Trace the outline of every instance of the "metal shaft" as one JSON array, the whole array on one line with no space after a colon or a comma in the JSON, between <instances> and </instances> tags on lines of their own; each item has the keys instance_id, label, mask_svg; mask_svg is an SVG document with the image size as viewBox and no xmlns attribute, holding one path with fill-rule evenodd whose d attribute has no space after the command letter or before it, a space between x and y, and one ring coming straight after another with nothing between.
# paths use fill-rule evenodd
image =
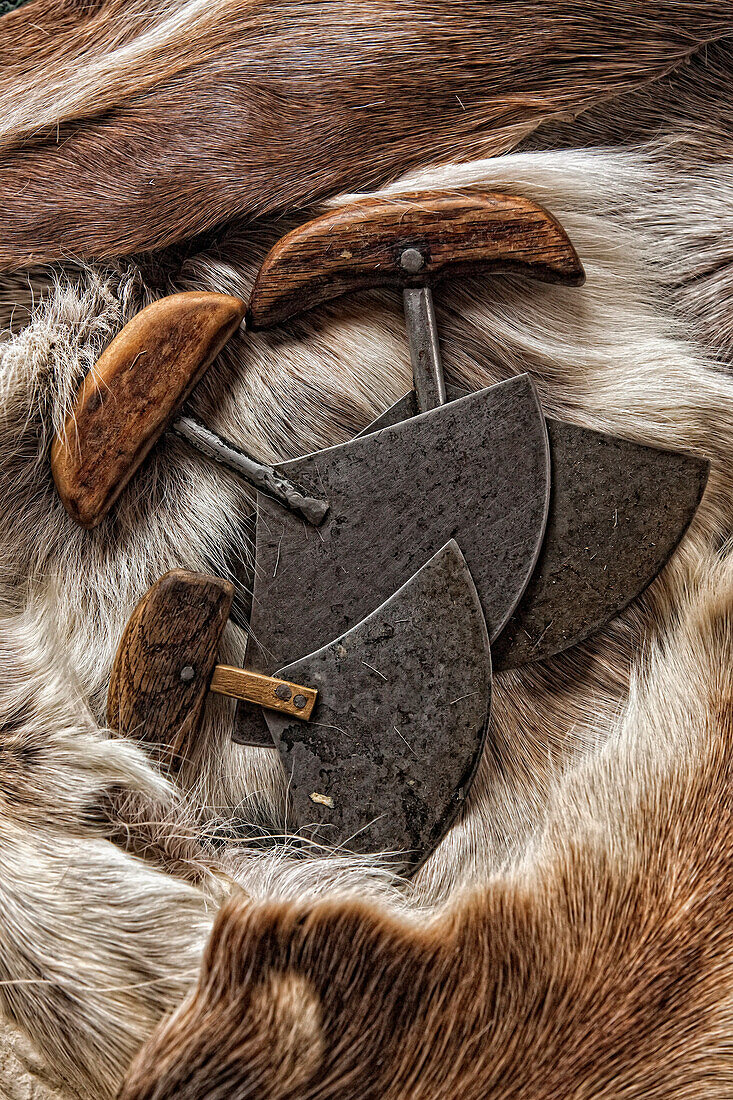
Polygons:
<instances>
[{"instance_id":1,"label":"metal shaft","mask_svg":"<svg viewBox=\"0 0 733 1100\"><path fill-rule=\"evenodd\" d=\"M446 392L431 290L427 287L405 288L403 292L404 309L413 373L413 381L420 413L446 404Z\"/></svg>"},{"instance_id":2,"label":"metal shaft","mask_svg":"<svg viewBox=\"0 0 733 1100\"><path fill-rule=\"evenodd\" d=\"M284 507L301 516L314 526L320 526L329 510L329 502L303 494L295 485L272 467L257 461L245 453L222 439L199 422L189 417L180 417L170 426L173 433L185 440L205 456L235 472L255 488L274 499Z\"/></svg>"}]
</instances>

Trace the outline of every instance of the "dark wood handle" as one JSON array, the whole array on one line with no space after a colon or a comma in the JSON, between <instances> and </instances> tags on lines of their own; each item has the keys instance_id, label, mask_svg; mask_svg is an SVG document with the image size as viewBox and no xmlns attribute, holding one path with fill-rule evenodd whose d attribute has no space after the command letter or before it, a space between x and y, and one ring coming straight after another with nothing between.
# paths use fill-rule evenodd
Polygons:
<instances>
[{"instance_id":1,"label":"dark wood handle","mask_svg":"<svg viewBox=\"0 0 733 1100\"><path fill-rule=\"evenodd\" d=\"M215 664L221 636L227 621L234 590L229 581L177 569L164 575L144 596L131 615L119 644L113 666L108 694L107 719L109 726L122 734L146 743L167 770L175 771L186 754L187 745L197 732Z\"/></svg>"},{"instance_id":2,"label":"dark wood handle","mask_svg":"<svg viewBox=\"0 0 733 1100\"><path fill-rule=\"evenodd\" d=\"M547 210L523 196L499 193L440 194L423 192L387 198L367 198L314 219L282 238L267 255L255 282L246 318L249 327L266 328L326 301L354 291L390 284L402 287L430 285L443 277L481 272L517 272L544 281L580 285L585 280L582 265L564 229Z\"/></svg>"},{"instance_id":3,"label":"dark wood handle","mask_svg":"<svg viewBox=\"0 0 733 1100\"><path fill-rule=\"evenodd\" d=\"M58 493L69 514L82 526L92 528L100 522L174 416L176 412L243 319L245 304L240 298L220 294L192 292L173 295L154 303L137 314L112 341L82 384L61 435L57 436L51 448L51 467Z\"/></svg>"}]
</instances>

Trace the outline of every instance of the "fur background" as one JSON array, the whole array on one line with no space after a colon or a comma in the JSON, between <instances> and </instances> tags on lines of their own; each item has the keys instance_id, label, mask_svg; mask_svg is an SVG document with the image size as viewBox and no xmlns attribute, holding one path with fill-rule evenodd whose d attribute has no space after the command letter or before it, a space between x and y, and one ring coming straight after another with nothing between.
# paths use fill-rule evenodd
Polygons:
<instances>
[{"instance_id":1,"label":"fur background","mask_svg":"<svg viewBox=\"0 0 733 1100\"><path fill-rule=\"evenodd\" d=\"M225 149L242 144L241 165L208 148L207 109L229 89L236 102L270 103L239 75L238 64L256 65L263 34L278 58L300 58L298 34L339 34L326 57L348 56L334 9L235 4L32 3L0 21L0 169L3 179L0 297L0 611L0 1004L36 1044L46 1081L78 1096L111 1097L155 1024L200 983L131 1069L124 1096L411 1097L727 1097L731 1094L730 805L733 472L733 380L729 374L733 208L728 87L733 70L728 4L656 3L641 20L627 4L584 4L573 19L572 68L553 51L536 63L560 5L505 5L522 34L512 54L488 14L478 29L456 8L455 27L483 60L460 74L444 55L445 23L430 38L433 88L462 99L469 69L479 83L481 108L452 116L423 89L414 96L445 120L404 133L409 111L369 112L348 137L359 161L321 140L304 141L316 182L278 130L291 180L248 115ZM396 879L385 862L317 854L302 860L271 840L282 827L282 776L271 753L231 745L231 704L210 698L197 754L171 787L135 747L102 729L109 666L124 623L143 591L175 565L246 578L251 548L241 534L252 498L242 485L173 440L161 444L104 524L92 533L75 528L54 495L46 454L80 381L107 342L142 305L173 290L213 289L247 296L257 266L274 240L318 208L288 209L344 186L368 187L410 168L388 188L511 187L547 205L569 232L589 276L581 290L531 284L518 278L467 280L435 295L448 379L477 387L529 369L551 416L707 456L714 464L703 504L683 547L645 597L592 641L539 667L496 677L490 742L464 815L411 884ZM213 427L269 461L348 438L409 387L409 361L397 298L378 292L337 302L276 331L235 336L189 403ZM362 68L399 102L393 69L375 68L371 35ZM182 117L195 109L196 156L184 164ZM230 623L222 659L242 660L247 637ZM308 130L333 112L331 85ZM162 171L179 163L186 200ZM143 192L135 175L143 163L156 185ZM408 44L398 42L386 60L398 68ZM506 69L489 65L500 37ZM150 119L164 136L147 148ZM368 102L345 69L344 84ZM531 72L537 84L515 103ZM586 108L574 122L553 117ZM261 175L283 187L273 197ZM176 238L166 250L137 251Z\"/></svg>"}]
</instances>

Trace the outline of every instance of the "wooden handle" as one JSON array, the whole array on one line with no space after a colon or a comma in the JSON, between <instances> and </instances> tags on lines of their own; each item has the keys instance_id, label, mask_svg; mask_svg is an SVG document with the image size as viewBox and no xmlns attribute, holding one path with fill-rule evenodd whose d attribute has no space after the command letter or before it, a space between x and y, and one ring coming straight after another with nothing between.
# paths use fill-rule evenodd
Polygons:
<instances>
[{"instance_id":1,"label":"wooden handle","mask_svg":"<svg viewBox=\"0 0 733 1100\"><path fill-rule=\"evenodd\" d=\"M318 694L315 689L273 677L226 665L216 665L208 690L214 692L236 698L304 720L310 719Z\"/></svg>"},{"instance_id":2,"label":"wooden handle","mask_svg":"<svg viewBox=\"0 0 733 1100\"><path fill-rule=\"evenodd\" d=\"M266 328L314 306L350 292L390 284L401 286L427 286L450 274L459 275L482 272L517 272L544 281L581 285L585 278L582 265L563 227L544 208L524 197L510 194L467 192L459 195L423 192L387 198L367 198L312 220L281 239L268 254L257 276L248 308L248 327Z\"/></svg>"},{"instance_id":3,"label":"wooden handle","mask_svg":"<svg viewBox=\"0 0 733 1100\"><path fill-rule=\"evenodd\" d=\"M68 513L81 525L88 528L98 525L200 378L243 319L245 304L240 298L220 294L191 292L169 296L145 308L130 321L107 348L83 382L61 435L56 437L51 449L51 467L58 493Z\"/></svg>"},{"instance_id":4,"label":"wooden handle","mask_svg":"<svg viewBox=\"0 0 733 1100\"><path fill-rule=\"evenodd\" d=\"M113 665L108 696L107 719L109 726L122 734L144 742L151 747L164 767L175 772L186 753L186 747L197 732L215 664L221 636L227 621L233 595L233 586L225 580L182 570L175 570L164 575L145 595L132 613L119 644Z\"/></svg>"}]
</instances>

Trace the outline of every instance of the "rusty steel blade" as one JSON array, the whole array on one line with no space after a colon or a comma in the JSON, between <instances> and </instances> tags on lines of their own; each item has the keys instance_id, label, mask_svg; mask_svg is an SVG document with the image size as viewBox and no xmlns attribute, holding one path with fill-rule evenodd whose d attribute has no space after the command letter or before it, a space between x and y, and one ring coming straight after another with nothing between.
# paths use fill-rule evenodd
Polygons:
<instances>
[{"instance_id":1,"label":"rusty steel blade","mask_svg":"<svg viewBox=\"0 0 733 1100\"><path fill-rule=\"evenodd\" d=\"M552 657L590 636L631 603L649 585L669 559L688 528L704 491L710 463L691 455L640 444L547 417L551 462L550 508L542 550L535 571L516 610L492 646L494 672ZM361 437L417 414L416 396L411 390L362 431ZM467 392L449 386L448 400L459 399Z\"/></svg>"},{"instance_id":2,"label":"rusty steel blade","mask_svg":"<svg viewBox=\"0 0 733 1100\"><path fill-rule=\"evenodd\" d=\"M450 538L456 539L472 573L491 638L496 637L512 613L534 569L544 533L549 495L549 456L545 424L531 379L523 375L401 422L373 434L284 464L280 469L304 491L328 499L331 508L317 531L262 495L257 495L256 564L247 667L266 674L315 650L364 618L403 584ZM263 721L256 708L239 705L234 740L245 745L268 743Z\"/></svg>"},{"instance_id":3,"label":"rusty steel blade","mask_svg":"<svg viewBox=\"0 0 733 1100\"><path fill-rule=\"evenodd\" d=\"M392 597L341 637L279 671L278 676L299 678L318 690L318 700L310 723L267 712L267 724L282 757L288 781L290 823L299 835L317 843L361 853L398 852L413 870L440 842L462 805L482 753L489 714L491 671L489 638L477 591L457 543L451 540Z\"/></svg>"},{"instance_id":4,"label":"rusty steel blade","mask_svg":"<svg viewBox=\"0 0 733 1100\"><path fill-rule=\"evenodd\" d=\"M555 655L590 636L635 599L664 567L691 523L706 485L710 463L698 457L637 444L628 440L548 419L552 466L551 506L544 542L537 568L516 610L493 646L495 668L512 668Z\"/></svg>"},{"instance_id":5,"label":"rusty steel blade","mask_svg":"<svg viewBox=\"0 0 733 1100\"><path fill-rule=\"evenodd\" d=\"M299 486L330 501L330 511L316 531L260 493L257 504L256 565L251 630L268 666L272 667L310 652L362 619L393 593L451 537L458 541L476 585L491 636L496 637L512 613L532 573L543 537L549 498L549 451L545 424L531 380L525 374L362 438L280 465Z\"/></svg>"},{"instance_id":6,"label":"rusty steel blade","mask_svg":"<svg viewBox=\"0 0 733 1100\"><path fill-rule=\"evenodd\" d=\"M418 412L417 396L415 391L411 390L396 401L358 433L354 438L362 438L386 427L414 417ZM447 400L451 401L466 395L471 391L455 391L453 387L446 386Z\"/></svg>"}]
</instances>

